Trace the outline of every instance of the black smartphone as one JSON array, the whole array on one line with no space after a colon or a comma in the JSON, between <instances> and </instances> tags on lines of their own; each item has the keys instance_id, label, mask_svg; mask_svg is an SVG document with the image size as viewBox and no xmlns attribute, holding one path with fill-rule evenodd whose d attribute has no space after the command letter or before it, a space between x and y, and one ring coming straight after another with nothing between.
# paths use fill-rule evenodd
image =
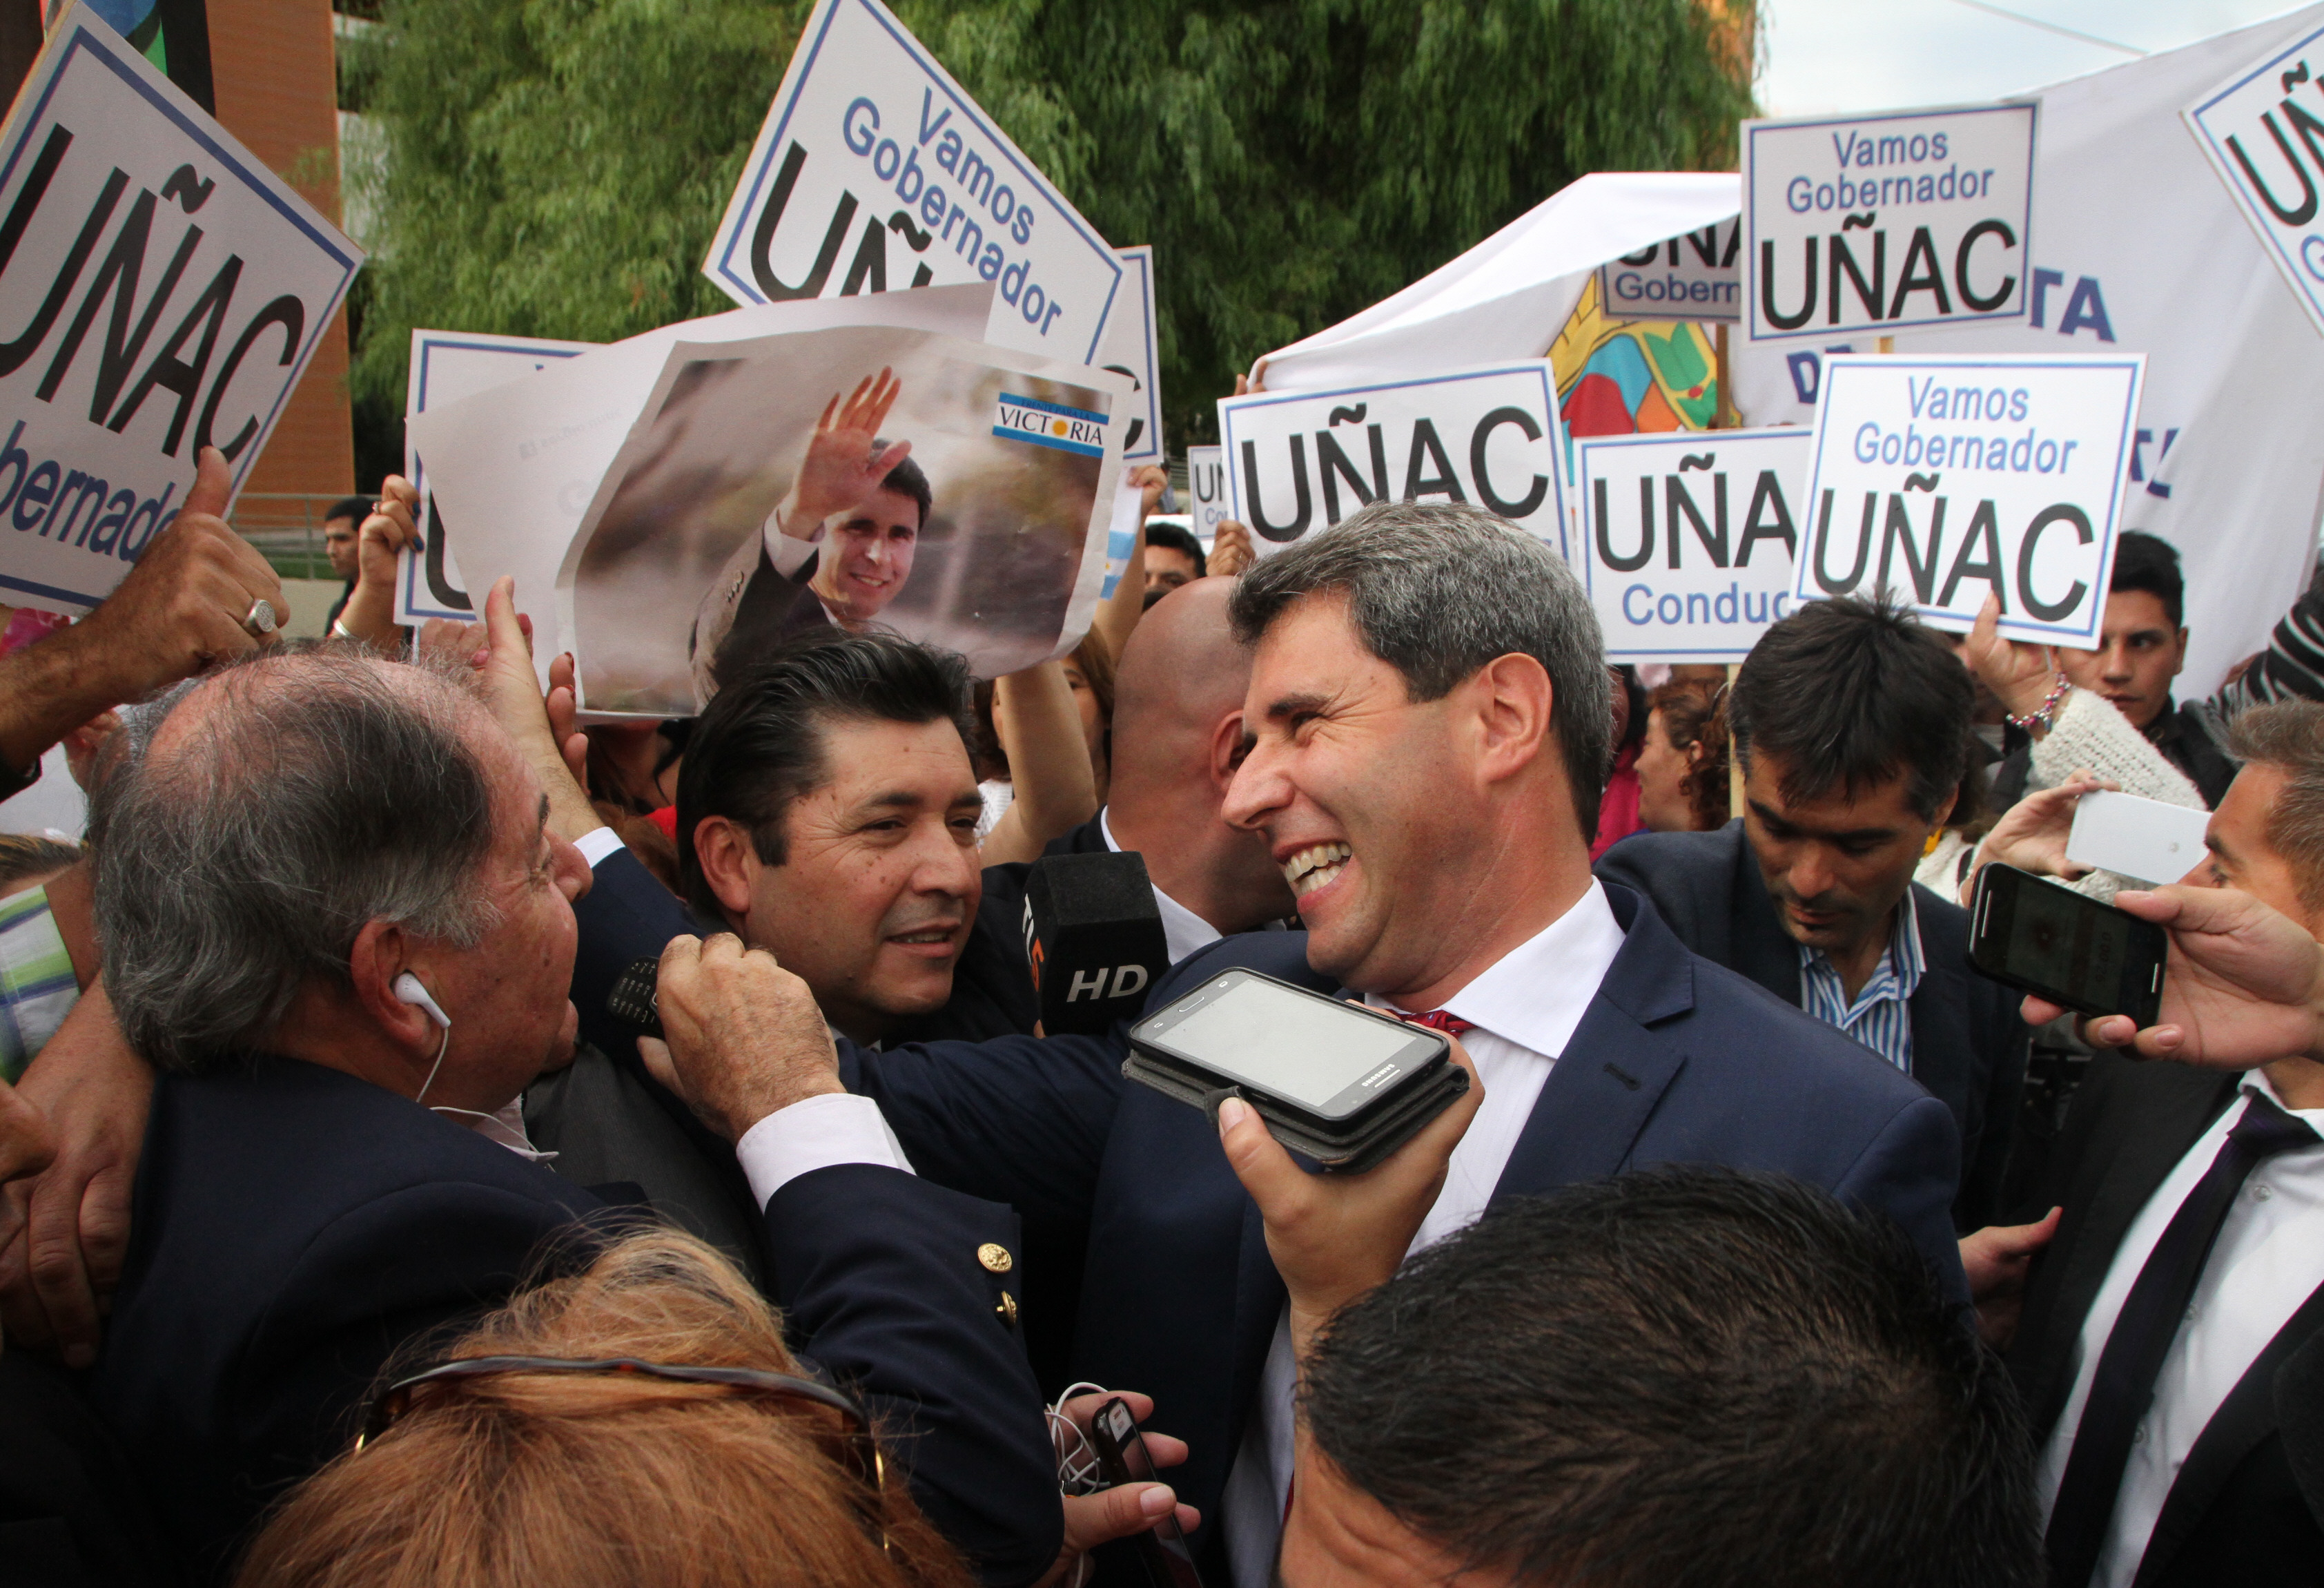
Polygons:
<instances>
[{"instance_id":1,"label":"black smartphone","mask_svg":"<svg viewBox=\"0 0 2324 1588\"><path fill-rule=\"evenodd\" d=\"M1091 1421L1090 1438L1109 1488L1137 1482L1161 1482L1151 1462L1138 1425L1118 1396L1102 1405ZM1150 1530L1136 1535L1132 1540L1153 1588L1204 1588L1192 1552L1172 1512L1157 1521Z\"/></svg>"},{"instance_id":2,"label":"black smartphone","mask_svg":"<svg viewBox=\"0 0 2324 1588\"><path fill-rule=\"evenodd\" d=\"M605 1010L613 1019L634 1029L639 1033L659 1039L664 1036L657 1002L659 959L640 958L628 966L607 996Z\"/></svg>"},{"instance_id":3,"label":"black smartphone","mask_svg":"<svg viewBox=\"0 0 2324 1588\"><path fill-rule=\"evenodd\" d=\"M2141 1029L2155 1024L2169 941L2163 928L2029 872L1993 863L1981 871L1973 900L1972 962L1987 976L2086 1015L2129 1015Z\"/></svg>"},{"instance_id":4,"label":"black smartphone","mask_svg":"<svg viewBox=\"0 0 2324 1588\"><path fill-rule=\"evenodd\" d=\"M1450 1042L1442 1035L1247 969L1231 969L1216 975L1133 1025L1124 1076L1198 1106L1220 1092L1231 1090L1251 1103L1277 1139L1330 1168L1360 1171L1386 1156L1467 1090L1467 1073L1450 1061Z\"/></svg>"}]
</instances>

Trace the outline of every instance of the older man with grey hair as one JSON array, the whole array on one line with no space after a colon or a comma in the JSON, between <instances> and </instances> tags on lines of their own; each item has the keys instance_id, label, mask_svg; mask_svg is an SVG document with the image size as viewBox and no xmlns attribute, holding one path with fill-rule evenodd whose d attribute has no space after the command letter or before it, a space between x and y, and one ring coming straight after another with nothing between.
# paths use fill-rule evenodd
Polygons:
<instances>
[{"instance_id":1,"label":"older man with grey hair","mask_svg":"<svg viewBox=\"0 0 2324 1588\"><path fill-rule=\"evenodd\" d=\"M570 1056L576 1014L567 996L586 864L546 826L547 799L532 770L477 701L447 678L356 651L323 650L263 657L181 686L141 713L93 808L97 903L111 1003L123 1034L160 1069L136 1183L131 1251L91 1389L159 1505L163 1533L199 1580L222 1574L252 1521L276 1493L343 1448L383 1364L422 1356L433 1334L503 1299L525 1275L588 1253L608 1216L608 1202L539 1161L513 1103L531 1078ZM757 1191L776 1296L816 1359L850 1382L898 1435L922 1507L999 1583L1028 1582L1056 1556L1062 1522L1047 1437L1022 1347L994 1315L1015 1307L1008 1279L974 1256L1019 1242L1014 1214L885 1168L810 1167ZM731 937L687 938L663 956L659 1001L672 1053L697 1104L734 1135L761 1123L779 1134L838 1091L828 1035L793 977ZM496 663L529 674L504 585L493 596Z\"/></svg>"},{"instance_id":2,"label":"older man with grey hair","mask_svg":"<svg viewBox=\"0 0 2324 1588\"><path fill-rule=\"evenodd\" d=\"M1424 1247L1464 1226L1491 1203L1653 1164L1699 1162L1787 1173L1896 1220L1954 1296L1966 1294L1947 1211L1959 1174L1959 1136L1944 1105L1852 1041L1684 948L1638 894L1592 879L1588 849L1608 757L1610 714L1600 635L1584 590L1554 551L1492 514L1458 504L1376 503L1245 574L1231 607L1239 638L1257 647L1242 714L1248 748L1223 801L1226 820L1260 836L1297 898L1305 932L1241 934L1189 956L1155 988L1151 1011L1231 967L1247 967L1460 1033L1483 1082L1484 1100L1415 1243ZM1015 1205L1033 1225L1087 1232L1087 1262L1070 1376L1143 1387L1193 1454L1176 1487L1220 1526L1204 1530L1218 1582L1266 1588L1291 1476L1294 1374L1282 1287L1259 1239L1259 1223L1202 1113L1120 1078L1127 1031L1104 1039L1013 1039L841 1053L850 1086L877 1097L920 1174Z\"/></svg>"}]
</instances>

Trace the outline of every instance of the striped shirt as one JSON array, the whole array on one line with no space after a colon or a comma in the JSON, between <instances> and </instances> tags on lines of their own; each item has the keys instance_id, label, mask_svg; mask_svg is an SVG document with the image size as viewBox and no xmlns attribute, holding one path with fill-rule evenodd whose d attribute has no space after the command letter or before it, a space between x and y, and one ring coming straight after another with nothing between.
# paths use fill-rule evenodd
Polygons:
<instances>
[{"instance_id":1,"label":"striped shirt","mask_svg":"<svg viewBox=\"0 0 2324 1588\"><path fill-rule=\"evenodd\" d=\"M54 1032L80 995L71 960L51 915L44 887L27 890L0 900L0 1079L13 1085Z\"/></svg>"},{"instance_id":2,"label":"striped shirt","mask_svg":"<svg viewBox=\"0 0 2324 1588\"><path fill-rule=\"evenodd\" d=\"M1914 896L1909 887L1896 911L1889 943L1874 972L1850 1003L1840 974L1822 951L1800 944L1803 1009L1819 1020L1835 1027L1909 1075L1912 1070L1913 1048L1910 1001L1924 972L1924 960Z\"/></svg>"}]
</instances>

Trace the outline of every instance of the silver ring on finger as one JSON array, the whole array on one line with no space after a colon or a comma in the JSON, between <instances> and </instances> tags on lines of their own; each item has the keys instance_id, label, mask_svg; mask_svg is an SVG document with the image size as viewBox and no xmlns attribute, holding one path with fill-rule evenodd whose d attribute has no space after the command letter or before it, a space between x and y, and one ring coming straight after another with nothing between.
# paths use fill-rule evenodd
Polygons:
<instances>
[{"instance_id":1,"label":"silver ring on finger","mask_svg":"<svg viewBox=\"0 0 2324 1588\"><path fill-rule=\"evenodd\" d=\"M254 638L262 639L276 631L280 625L279 614L272 602L263 597L254 601L242 620L241 626Z\"/></svg>"}]
</instances>

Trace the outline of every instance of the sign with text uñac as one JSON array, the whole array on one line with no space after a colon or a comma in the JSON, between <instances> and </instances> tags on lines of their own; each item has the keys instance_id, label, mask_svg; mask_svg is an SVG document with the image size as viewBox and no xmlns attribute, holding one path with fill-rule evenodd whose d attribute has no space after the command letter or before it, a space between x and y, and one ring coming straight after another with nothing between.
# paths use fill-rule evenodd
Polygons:
<instances>
[{"instance_id":1,"label":"sign with text u\u00f1ac","mask_svg":"<svg viewBox=\"0 0 2324 1588\"><path fill-rule=\"evenodd\" d=\"M203 445L222 448L238 493L361 262L361 253L95 15L77 5L57 20L0 133L0 600L60 612L86 612L110 593L184 499Z\"/></svg>"},{"instance_id":2,"label":"sign with text u\u00f1ac","mask_svg":"<svg viewBox=\"0 0 2324 1588\"><path fill-rule=\"evenodd\" d=\"M1189 490L1186 504L1191 531L1207 549L1215 539L1219 524L1231 517L1228 501L1222 448L1214 446L1187 448L1185 455Z\"/></svg>"},{"instance_id":3,"label":"sign with text u\u00f1ac","mask_svg":"<svg viewBox=\"0 0 2324 1588\"><path fill-rule=\"evenodd\" d=\"M2319 213L2319 185L2324 183L2324 28L2310 32L2232 77L2182 113L2202 149L2312 322L2324 331L2324 216Z\"/></svg>"},{"instance_id":4,"label":"sign with text u\u00f1ac","mask_svg":"<svg viewBox=\"0 0 2324 1588\"><path fill-rule=\"evenodd\" d=\"M1610 661L1740 661L1769 625L1785 616L1794 600L1794 563L1813 434L1802 428L1579 438L1575 444L1581 568L1599 616Z\"/></svg>"},{"instance_id":5,"label":"sign with text u\u00f1ac","mask_svg":"<svg viewBox=\"0 0 2324 1588\"><path fill-rule=\"evenodd\" d=\"M1753 340L1871 333L2024 317L2036 109L2031 103L1951 110L1743 124L1743 263L1749 336Z\"/></svg>"},{"instance_id":6,"label":"sign with text u\u00f1ac","mask_svg":"<svg viewBox=\"0 0 2324 1588\"><path fill-rule=\"evenodd\" d=\"M1739 283L1740 220L1738 216L1607 262L1598 271L1600 301L1608 317L1627 319L1681 319L1709 322L1734 322L1740 318Z\"/></svg>"},{"instance_id":7,"label":"sign with text u\u00f1ac","mask_svg":"<svg viewBox=\"0 0 2324 1588\"><path fill-rule=\"evenodd\" d=\"M1824 362L1812 470L1794 588L1797 600L1888 589L1937 627L1967 630L1989 593L2000 599L2002 631L2024 641L2094 647L2107 596L2145 362L2143 354L2107 357L1831 357Z\"/></svg>"},{"instance_id":8,"label":"sign with text u\u00f1ac","mask_svg":"<svg viewBox=\"0 0 2324 1588\"><path fill-rule=\"evenodd\" d=\"M1250 528L1254 552L1263 558L1380 499L1461 502L1482 507L1526 529L1562 553L1565 550L1554 382L1547 361L1526 361L1367 387L1234 397L1218 402L1231 517Z\"/></svg>"},{"instance_id":9,"label":"sign with text u\u00f1ac","mask_svg":"<svg viewBox=\"0 0 2324 1588\"><path fill-rule=\"evenodd\" d=\"M1092 366L1104 363L1105 327L1130 280L1122 260L879 0L820 0L812 12L702 268L741 305L986 281L997 287L986 338L994 344Z\"/></svg>"}]
</instances>

